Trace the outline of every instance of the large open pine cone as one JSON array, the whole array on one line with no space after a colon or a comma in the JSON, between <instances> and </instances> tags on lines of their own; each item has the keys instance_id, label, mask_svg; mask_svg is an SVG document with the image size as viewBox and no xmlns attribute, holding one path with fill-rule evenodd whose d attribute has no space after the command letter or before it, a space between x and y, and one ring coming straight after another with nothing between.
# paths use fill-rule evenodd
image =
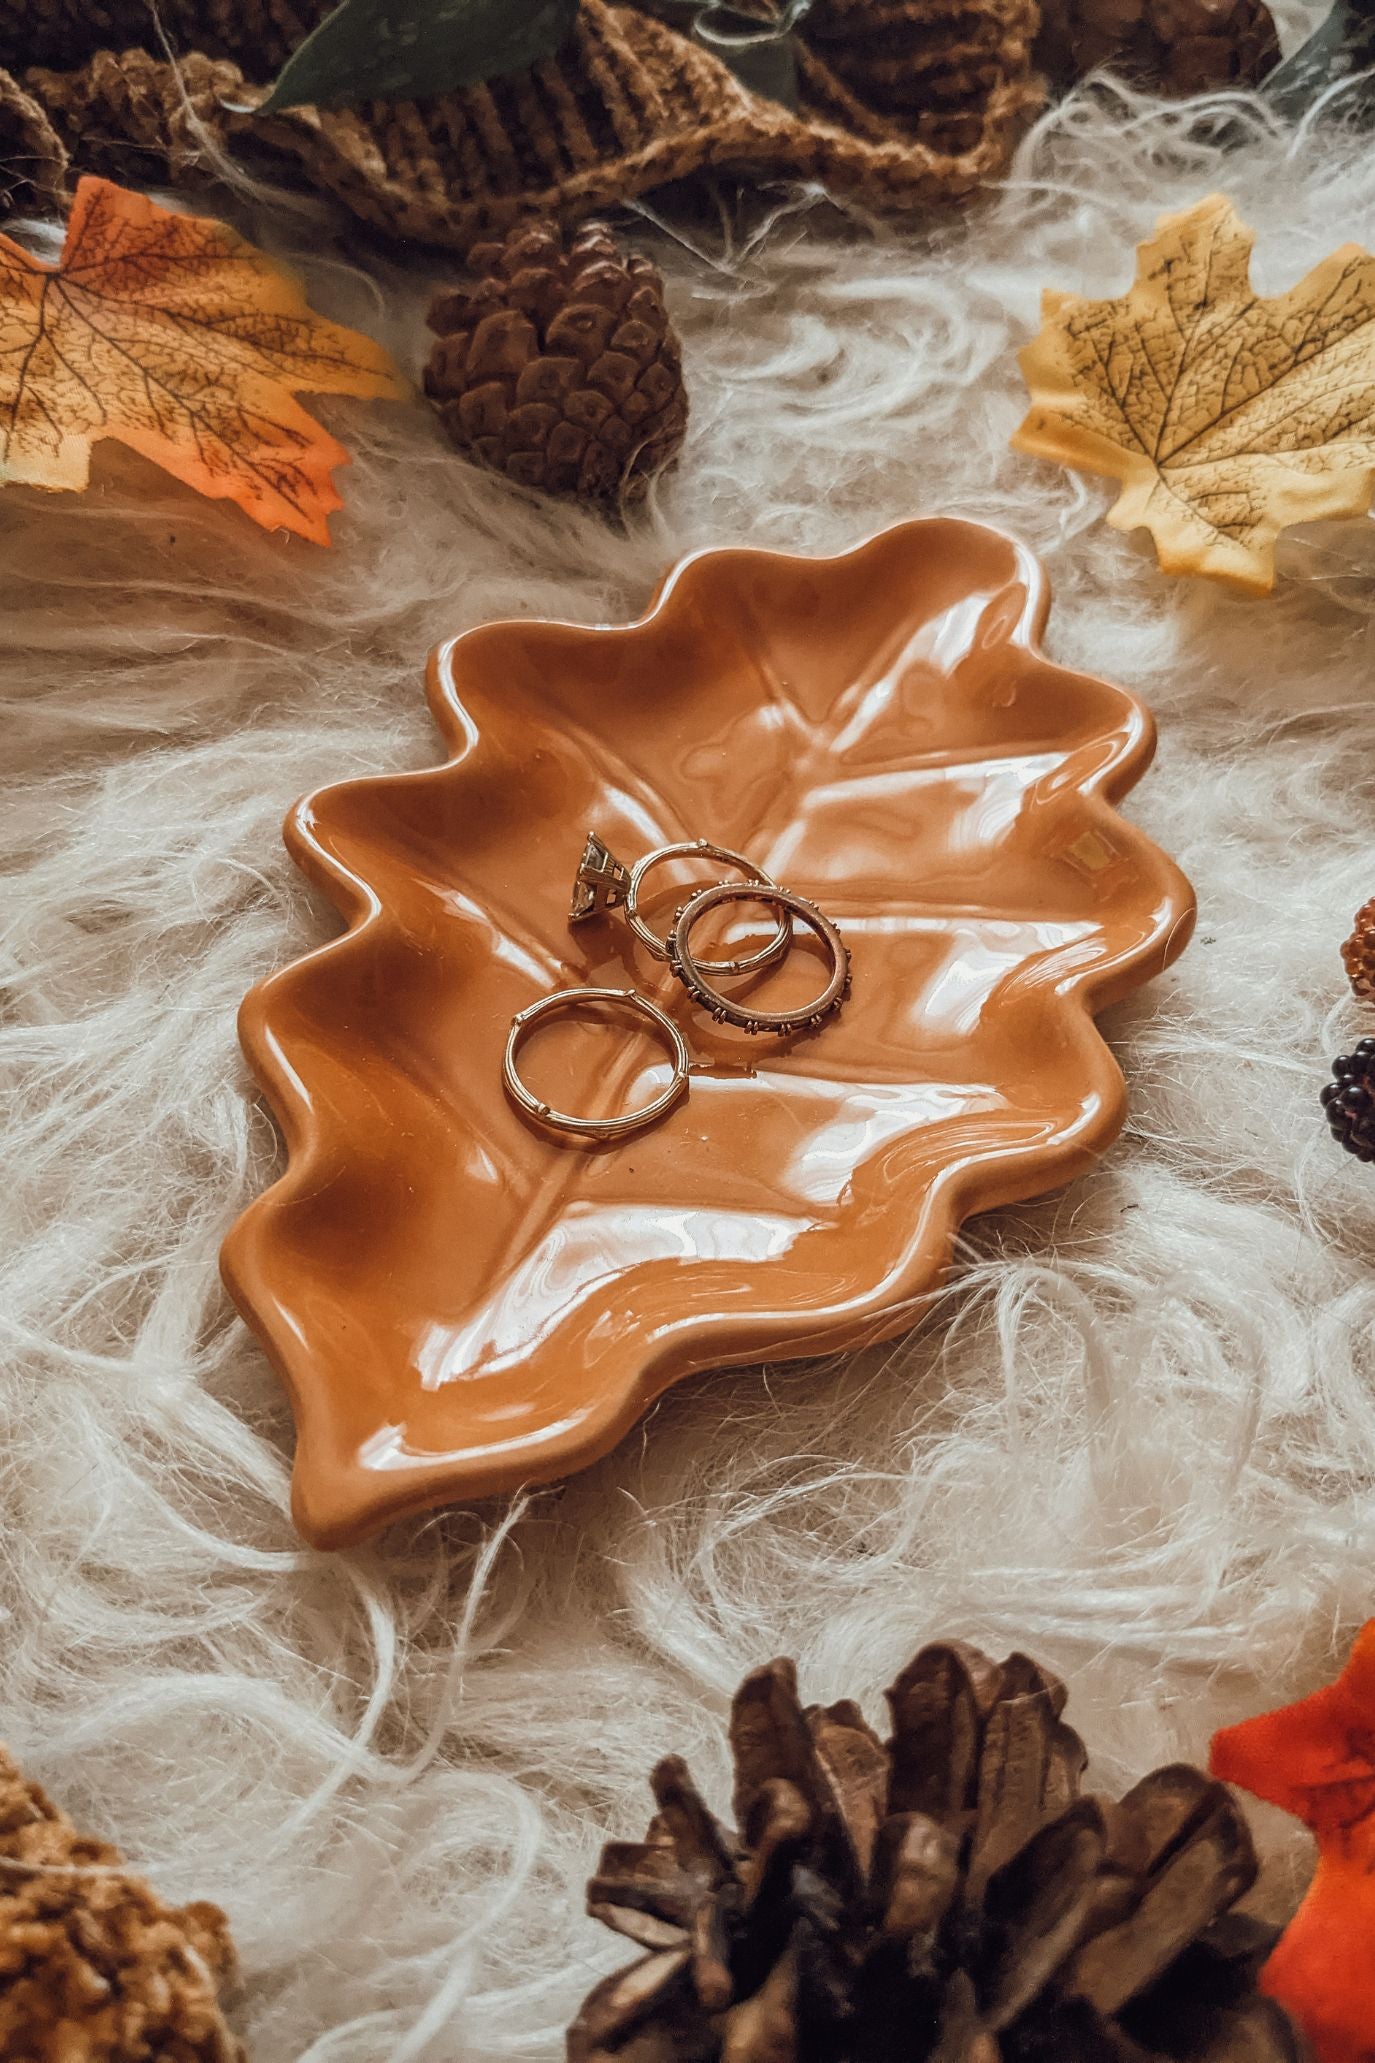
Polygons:
<instances>
[{"instance_id":1,"label":"large open pine cone","mask_svg":"<svg viewBox=\"0 0 1375 2063\"><path fill-rule=\"evenodd\" d=\"M659 1810L643 1844L611 1843L589 1888L589 1910L647 1952L591 1991L569 2033L570 2063L1015 2063L1290 2063L1306 2054L1286 2015L1254 1987L1274 1932L1234 1912L1258 1868L1245 1823L1228 1790L1191 1766L1160 1768L1117 1802L1080 1795L1085 1748L1063 1721L1064 1687L1024 1655L996 1665L974 1649L952 1642L922 1649L888 1693L894 1733L885 1745L851 1703L801 1708L792 1663L778 1660L745 1679L732 1708L736 1834L711 1816L677 1757L660 1762L651 1779Z\"/></svg>"},{"instance_id":2,"label":"large open pine cone","mask_svg":"<svg viewBox=\"0 0 1375 2063\"><path fill-rule=\"evenodd\" d=\"M1279 61L1280 49L1273 18L1263 0L1043 0L1041 33L1036 48L1037 63L1062 88L1099 66L1107 66L1139 84L1179 97L1259 83Z\"/></svg>"},{"instance_id":3,"label":"large open pine cone","mask_svg":"<svg viewBox=\"0 0 1375 2063\"><path fill-rule=\"evenodd\" d=\"M678 345L664 301L662 279L648 258L623 252L605 225L586 224L570 240L553 223L516 227L503 242L476 245L469 256L477 283L439 294L428 318L437 335L424 382L458 448L524 486L595 501L622 502L642 498L652 476L678 454L688 413Z\"/></svg>"}]
</instances>

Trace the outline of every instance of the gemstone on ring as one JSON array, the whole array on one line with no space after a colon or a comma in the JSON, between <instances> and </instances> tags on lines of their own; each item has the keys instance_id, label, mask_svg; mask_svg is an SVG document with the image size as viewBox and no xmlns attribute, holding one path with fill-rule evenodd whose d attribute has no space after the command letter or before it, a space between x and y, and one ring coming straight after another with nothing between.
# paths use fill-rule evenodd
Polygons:
<instances>
[{"instance_id":1,"label":"gemstone on ring","mask_svg":"<svg viewBox=\"0 0 1375 2063\"><path fill-rule=\"evenodd\" d=\"M570 923L576 924L623 905L629 895L631 872L594 832L588 832L573 887L569 917Z\"/></svg>"},{"instance_id":2,"label":"gemstone on ring","mask_svg":"<svg viewBox=\"0 0 1375 2063\"><path fill-rule=\"evenodd\" d=\"M572 925L620 908L640 944L658 961L667 960L667 945L639 913L639 898L645 879L654 868L671 859L711 858L738 870L749 880L773 888L772 878L745 855L704 838L669 842L645 854L628 870L597 835L589 831L574 883L568 918ZM718 960L702 959L698 965L708 974L744 975L774 964L786 956L792 942L792 918L784 914L770 939L746 952Z\"/></svg>"}]
</instances>

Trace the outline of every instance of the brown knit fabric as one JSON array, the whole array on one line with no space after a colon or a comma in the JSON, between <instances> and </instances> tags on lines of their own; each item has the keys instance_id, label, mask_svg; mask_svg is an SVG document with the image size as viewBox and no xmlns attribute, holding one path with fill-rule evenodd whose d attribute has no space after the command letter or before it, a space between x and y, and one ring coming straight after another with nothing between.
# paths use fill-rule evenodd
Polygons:
<instances>
[{"instance_id":1,"label":"brown knit fabric","mask_svg":"<svg viewBox=\"0 0 1375 2063\"><path fill-rule=\"evenodd\" d=\"M1030 54L1038 18L1037 0L817 0L799 58L800 113L749 94L710 53L634 6L584 0L575 35L559 55L517 78L424 101L324 112L298 108L263 118L237 111L260 101L282 60L334 0L160 0L157 16L178 55L174 65L152 40L147 0L0 0L0 68L44 114L77 170L190 182L210 171L207 143L301 174L379 230L460 251L529 214L572 221L707 168L765 178L806 179L879 212L912 210L963 197L1002 169L1019 127L1040 102Z\"/></svg>"},{"instance_id":2,"label":"brown knit fabric","mask_svg":"<svg viewBox=\"0 0 1375 2063\"><path fill-rule=\"evenodd\" d=\"M62 197L67 166L67 153L41 105L10 73L0 72L0 211L55 207Z\"/></svg>"},{"instance_id":3,"label":"brown knit fabric","mask_svg":"<svg viewBox=\"0 0 1375 2063\"><path fill-rule=\"evenodd\" d=\"M166 1906L145 1882L123 1869L117 1849L80 1834L0 1746L0 2054L14 2063L243 2063L243 2051L221 2014L216 1989L233 1977L235 1958L223 1912L204 1902L177 1909Z\"/></svg>"}]
</instances>

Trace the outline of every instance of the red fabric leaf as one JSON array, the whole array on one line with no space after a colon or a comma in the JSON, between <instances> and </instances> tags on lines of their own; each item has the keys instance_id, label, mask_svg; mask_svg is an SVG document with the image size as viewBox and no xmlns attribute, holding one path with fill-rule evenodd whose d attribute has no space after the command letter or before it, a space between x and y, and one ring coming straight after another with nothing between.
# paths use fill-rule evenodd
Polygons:
<instances>
[{"instance_id":1,"label":"red fabric leaf","mask_svg":"<svg viewBox=\"0 0 1375 2063\"><path fill-rule=\"evenodd\" d=\"M1372 1619L1357 1638L1346 1668L1334 1683L1297 1702L1219 1732L1213 1740L1211 1764L1214 1774L1293 1814L1314 1832L1320 1856L1311 1887L1263 1972L1263 1987L1301 2023L1322 2063L1375 2063L1375 1623Z\"/></svg>"}]
</instances>

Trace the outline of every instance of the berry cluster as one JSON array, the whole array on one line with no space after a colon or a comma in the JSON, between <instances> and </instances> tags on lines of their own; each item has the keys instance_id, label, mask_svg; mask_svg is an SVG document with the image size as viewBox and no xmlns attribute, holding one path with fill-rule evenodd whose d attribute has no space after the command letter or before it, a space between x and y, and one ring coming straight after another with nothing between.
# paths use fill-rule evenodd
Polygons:
<instances>
[{"instance_id":1,"label":"berry cluster","mask_svg":"<svg viewBox=\"0 0 1375 2063\"><path fill-rule=\"evenodd\" d=\"M1366 1037L1358 1043L1351 1054L1339 1056L1333 1063L1332 1078L1321 1092L1321 1100L1332 1134L1343 1148L1365 1162L1375 1161L1375 1037Z\"/></svg>"},{"instance_id":2,"label":"berry cluster","mask_svg":"<svg viewBox=\"0 0 1375 2063\"><path fill-rule=\"evenodd\" d=\"M1342 946L1342 957L1353 993L1362 1001L1375 1002L1375 898L1365 904L1355 917L1352 933Z\"/></svg>"}]
</instances>

